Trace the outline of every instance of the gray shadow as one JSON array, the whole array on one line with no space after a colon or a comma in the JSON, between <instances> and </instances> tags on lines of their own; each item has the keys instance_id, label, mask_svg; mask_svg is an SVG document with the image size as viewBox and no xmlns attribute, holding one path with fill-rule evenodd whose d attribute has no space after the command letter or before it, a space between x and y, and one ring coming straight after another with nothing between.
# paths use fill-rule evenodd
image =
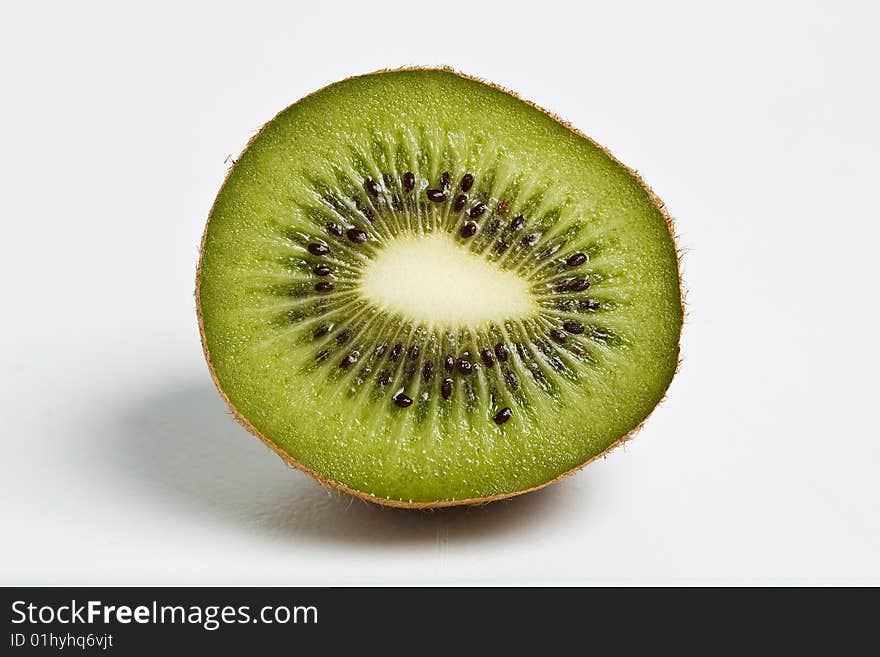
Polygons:
<instances>
[{"instance_id":1,"label":"gray shadow","mask_svg":"<svg viewBox=\"0 0 880 657\"><path fill-rule=\"evenodd\" d=\"M234 420L206 374L204 381L180 383L133 401L112 416L113 428L99 432L102 441L113 441L97 451L125 486L135 486L134 494L142 499L145 495L171 513L192 517L200 522L233 523L243 530L322 543L335 542L374 545L425 544L444 549L447 541L489 540L500 535L529 531L571 506L559 502L569 484L564 482L533 493L484 506L417 511L379 507L344 494L327 491L310 478L287 465Z\"/></svg>"}]
</instances>

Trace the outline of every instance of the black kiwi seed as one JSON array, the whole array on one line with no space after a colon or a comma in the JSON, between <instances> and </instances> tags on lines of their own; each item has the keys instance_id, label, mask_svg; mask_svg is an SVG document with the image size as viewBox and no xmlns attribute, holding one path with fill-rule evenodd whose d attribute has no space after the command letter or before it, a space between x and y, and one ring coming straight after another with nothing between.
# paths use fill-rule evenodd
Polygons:
<instances>
[{"instance_id":1,"label":"black kiwi seed","mask_svg":"<svg viewBox=\"0 0 880 657\"><path fill-rule=\"evenodd\" d=\"M346 233L347 238L351 241L359 244L365 242L367 239L367 235L365 231L355 228L349 228Z\"/></svg>"},{"instance_id":2,"label":"black kiwi seed","mask_svg":"<svg viewBox=\"0 0 880 657\"><path fill-rule=\"evenodd\" d=\"M472 218L477 218L481 216L485 213L486 209L486 205L480 201L470 209L468 214Z\"/></svg>"},{"instance_id":3,"label":"black kiwi seed","mask_svg":"<svg viewBox=\"0 0 880 657\"><path fill-rule=\"evenodd\" d=\"M463 176L460 183L460 187L463 192L468 192L471 188L474 182L474 175L468 173Z\"/></svg>"},{"instance_id":4,"label":"black kiwi seed","mask_svg":"<svg viewBox=\"0 0 880 657\"><path fill-rule=\"evenodd\" d=\"M563 344L567 341L567 337L565 333L557 329L551 329L549 333L552 340L559 344Z\"/></svg>"},{"instance_id":5,"label":"black kiwi seed","mask_svg":"<svg viewBox=\"0 0 880 657\"><path fill-rule=\"evenodd\" d=\"M381 358L387 352L388 346L385 342L375 347L374 354L377 359Z\"/></svg>"},{"instance_id":6,"label":"black kiwi seed","mask_svg":"<svg viewBox=\"0 0 880 657\"><path fill-rule=\"evenodd\" d=\"M325 245L318 243L309 243L307 249L312 255L321 256L326 255L330 253L330 249Z\"/></svg>"},{"instance_id":7,"label":"black kiwi seed","mask_svg":"<svg viewBox=\"0 0 880 657\"><path fill-rule=\"evenodd\" d=\"M508 371L505 376L506 381L511 390L517 390L519 386L519 381L517 376L513 371Z\"/></svg>"},{"instance_id":8,"label":"black kiwi seed","mask_svg":"<svg viewBox=\"0 0 880 657\"><path fill-rule=\"evenodd\" d=\"M506 408L501 409L498 413L494 415L493 420L497 425L503 424L507 421L512 417L512 410L508 407L504 407Z\"/></svg>"},{"instance_id":9,"label":"black kiwi seed","mask_svg":"<svg viewBox=\"0 0 880 657\"><path fill-rule=\"evenodd\" d=\"M579 302L578 305L579 309L582 310L593 311L598 309L600 305L599 301L592 299L587 299Z\"/></svg>"},{"instance_id":10,"label":"black kiwi seed","mask_svg":"<svg viewBox=\"0 0 880 657\"><path fill-rule=\"evenodd\" d=\"M317 354L316 359L319 363L323 361L329 356L330 352L329 350L323 350Z\"/></svg>"},{"instance_id":11,"label":"black kiwi seed","mask_svg":"<svg viewBox=\"0 0 880 657\"><path fill-rule=\"evenodd\" d=\"M325 276L329 275L332 271L332 269L329 265L325 264L317 264L313 269L314 274L318 276Z\"/></svg>"},{"instance_id":12,"label":"black kiwi seed","mask_svg":"<svg viewBox=\"0 0 880 657\"><path fill-rule=\"evenodd\" d=\"M500 226L500 222L498 219L494 219L486 226L485 232L489 235L493 235L499 230Z\"/></svg>"},{"instance_id":13,"label":"black kiwi seed","mask_svg":"<svg viewBox=\"0 0 880 657\"><path fill-rule=\"evenodd\" d=\"M405 172L403 178L403 184L405 191L409 192L413 190L415 185L415 176L413 172Z\"/></svg>"},{"instance_id":14,"label":"black kiwi seed","mask_svg":"<svg viewBox=\"0 0 880 657\"><path fill-rule=\"evenodd\" d=\"M587 261L587 255L581 252L570 255L566 260L566 265L570 267L575 267L581 265Z\"/></svg>"},{"instance_id":15,"label":"black kiwi seed","mask_svg":"<svg viewBox=\"0 0 880 657\"><path fill-rule=\"evenodd\" d=\"M442 190L438 189L427 189L426 194L428 199L434 202L438 202L439 203L445 201L447 197L446 193Z\"/></svg>"},{"instance_id":16,"label":"black kiwi seed","mask_svg":"<svg viewBox=\"0 0 880 657\"><path fill-rule=\"evenodd\" d=\"M315 338L319 338L327 334L331 330L332 326L331 324L326 324L319 327L314 331L313 336Z\"/></svg>"},{"instance_id":17,"label":"black kiwi seed","mask_svg":"<svg viewBox=\"0 0 880 657\"><path fill-rule=\"evenodd\" d=\"M567 283L565 287L566 291L577 292L584 291L589 288L590 284L589 280L585 278L581 278L579 279L575 279Z\"/></svg>"},{"instance_id":18,"label":"black kiwi seed","mask_svg":"<svg viewBox=\"0 0 880 657\"><path fill-rule=\"evenodd\" d=\"M472 222L466 222L460 229L460 234L462 238L470 238L476 233L477 229L477 225Z\"/></svg>"},{"instance_id":19,"label":"black kiwi seed","mask_svg":"<svg viewBox=\"0 0 880 657\"><path fill-rule=\"evenodd\" d=\"M458 371L464 375L470 375L473 370L472 364L468 358L464 356L459 358L457 365L458 365Z\"/></svg>"},{"instance_id":20,"label":"black kiwi seed","mask_svg":"<svg viewBox=\"0 0 880 657\"><path fill-rule=\"evenodd\" d=\"M374 180L367 178L364 183L365 190L373 197L378 197L380 189L377 183Z\"/></svg>"},{"instance_id":21,"label":"black kiwi seed","mask_svg":"<svg viewBox=\"0 0 880 657\"><path fill-rule=\"evenodd\" d=\"M372 223L374 219L374 215L373 211L369 208L363 208L362 212L366 219Z\"/></svg>"},{"instance_id":22,"label":"black kiwi seed","mask_svg":"<svg viewBox=\"0 0 880 657\"><path fill-rule=\"evenodd\" d=\"M491 350L487 348L483 348L480 353L483 361L486 366L490 368L494 366L495 362L493 355Z\"/></svg>"},{"instance_id":23,"label":"black kiwi seed","mask_svg":"<svg viewBox=\"0 0 880 657\"><path fill-rule=\"evenodd\" d=\"M420 352L418 345L413 345L410 349L409 351L409 355L410 359L414 360L418 359Z\"/></svg>"},{"instance_id":24,"label":"black kiwi seed","mask_svg":"<svg viewBox=\"0 0 880 657\"><path fill-rule=\"evenodd\" d=\"M459 212L463 209L467 202L467 194L459 194L455 199L453 205L453 211Z\"/></svg>"},{"instance_id":25,"label":"black kiwi seed","mask_svg":"<svg viewBox=\"0 0 880 657\"><path fill-rule=\"evenodd\" d=\"M343 235L343 231L341 227L337 224L332 222L326 223L326 228L329 233L335 236L340 237Z\"/></svg>"},{"instance_id":26,"label":"black kiwi seed","mask_svg":"<svg viewBox=\"0 0 880 657\"><path fill-rule=\"evenodd\" d=\"M402 199L397 193L392 196L392 206L395 210L400 211L404 210L404 205Z\"/></svg>"},{"instance_id":27,"label":"black kiwi seed","mask_svg":"<svg viewBox=\"0 0 880 657\"><path fill-rule=\"evenodd\" d=\"M494 347L495 354L499 361L504 362L508 360L509 355L509 351L505 344L501 343L497 343Z\"/></svg>"},{"instance_id":28,"label":"black kiwi seed","mask_svg":"<svg viewBox=\"0 0 880 657\"><path fill-rule=\"evenodd\" d=\"M444 399L448 399L451 397L453 389L453 382L451 378L447 378L442 381L441 387L441 394Z\"/></svg>"},{"instance_id":29,"label":"black kiwi seed","mask_svg":"<svg viewBox=\"0 0 880 657\"><path fill-rule=\"evenodd\" d=\"M344 344L351 336L352 333L351 329L345 329L339 333L336 337L336 344L340 345Z\"/></svg>"},{"instance_id":30,"label":"black kiwi seed","mask_svg":"<svg viewBox=\"0 0 880 657\"><path fill-rule=\"evenodd\" d=\"M509 247L507 243L499 240L496 244L495 250L499 255L504 253Z\"/></svg>"},{"instance_id":31,"label":"black kiwi seed","mask_svg":"<svg viewBox=\"0 0 880 657\"><path fill-rule=\"evenodd\" d=\"M359 355L357 351L353 351L343 358L339 365L340 369L347 369L353 364L357 361Z\"/></svg>"},{"instance_id":32,"label":"black kiwi seed","mask_svg":"<svg viewBox=\"0 0 880 657\"><path fill-rule=\"evenodd\" d=\"M401 408L406 408L412 405L413 401L411 398L401 392L396 395L392 398L394 403Z\"/></svg>"},{"instance_id":33,"label":"black kiwi seed","mask_svg":"<svg viewBox=\"0 0 880 657\"><path fill-rule=\"evenodd\" d=\"M333 290L334 286L332 282L328 281L320 281L315 286L315 290L319 292L328 292Z\"/></svg>"},{"instance_id":34,"label":"black kiwi seed","mask_svg":"<svg viewBox=\"0 0 880 657\"><path fill-rule=\"evenodd\" d=\"M403 351L403 345L398 342L392 348L389 355L390 360L395 361L399 359Z\"/></svg>"},{"instance_id":35,"label":"black kiwi seed","mask_svg":"<svg viewBox=\"0 0 880 657\"><path fill-rule=\"evenodd\" d=\"M440 181L441 187L443 191L448 190L450 182L450 173L447 171L441 174Z\"/></svg>"},{"instance_id":36,"label":"black kiwi seed","mask_svg":"<svg viewBox=\"0 0 880 657\"><path fill-rule=\"evenodd\" d=\"M584 325L577 321L572 320L564 321L563 328L568 332L574 334L582 334L584 331Z\"/></svg>"},{"instance_id":37,"label":"black kiwi seed","mask_svg":"<svg viewBox=\"0 0 880 657\"><path fill-rule=\"evenodd\" d=\"M378 377L378 382L380 386L384 387L390 383L390 373L386 370L382 370Z\"/></svg>"},{"instance_id":38,"label":"black kiwi seed","mask_svg":"<svg viewBox=\"0 0 880 657\"><path fill-rule=\"evenodd\" d=\"M526 247L533 245L538 239L538 235L534 233L526 235L521 239L521 244Z\"/></svg>"},{"instance_id":39,"label":"black kiwi seed","mask_svg":"<svg viewBox=\"0 0 880 657\"><path fill-rule=\"evenodd\" d=\"M454 361L453 356L447 355L444 360L444 368L445 372L450 373L453 371L454 365Z\"/></svg>"},{"instance_id":40,"label":"black kiwi seed","mask_svg":"<svg viewBox=\"0 0 880 657\"><path fill-rule=\"evenodd\" d=\"M386 188L392 188L394 185L394 181L391 175L387 173L383 173L382 176L383 181Z\"/></svg>"},{"instance_id":41,"label":"black kiwi seed","mask_svg":"<svg viewBox=\"0 0 880 657\"><path fill-rule=\"evenodd\" d=\"M524 217L521 215L517 215L511 223L511 230L515 231L519 229L523 225L525 221Z\"/></svg>"},{"instance_id":42,"label":"black kiwi seed","mask_svg":"<svg viewBox=\"0 0 880 657\"><path fill-rule=\"evenodd\" d=\"M426 382L431 380L433 376L434 372L433 366L430 362L426 362L422 370L422 374L423 378Z\"/></svg>"}]
</instances>

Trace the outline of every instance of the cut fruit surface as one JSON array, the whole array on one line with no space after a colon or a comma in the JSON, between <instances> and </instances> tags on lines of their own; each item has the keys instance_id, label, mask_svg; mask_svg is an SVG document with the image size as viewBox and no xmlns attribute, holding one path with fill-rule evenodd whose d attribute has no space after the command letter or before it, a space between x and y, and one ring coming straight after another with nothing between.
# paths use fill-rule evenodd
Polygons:
<instances>
[{"instance_id":1,"label":"cut fruit surface","mask_svg":"<svg viewBox=\"0 0 880 657\"><path fill-rule=\"evenodd\" d=\"M414 69L371 74L334 84L287 108L265 126L236 162L212 208L202 247L196 296L203 342L215 381L239 419L285 459L327 483L374 501L396 505L436 506L500 498L542 486L603 453L637 428L661 399L676 369L682 316L677 255L666 212L640 180L603 149L539 109L499 89L446 70Z\"/></svg>"},{"instance_id":2,"label":"cut fruit surface","mask_svg":"<svg viewBox=\"0 0 880 657\"><path fill-rule=\"evenodd\" d=\"M407 234L389 240L373 261L365 266L360 283L360 291L365 299L386 312L399 315L428 328L444 328L452 330L498 324L537 314L540 310L536 296L531 293L527 280L512 271L503 269L459 245L442 231L424 234Z\"/></svg>"}]
</instances>

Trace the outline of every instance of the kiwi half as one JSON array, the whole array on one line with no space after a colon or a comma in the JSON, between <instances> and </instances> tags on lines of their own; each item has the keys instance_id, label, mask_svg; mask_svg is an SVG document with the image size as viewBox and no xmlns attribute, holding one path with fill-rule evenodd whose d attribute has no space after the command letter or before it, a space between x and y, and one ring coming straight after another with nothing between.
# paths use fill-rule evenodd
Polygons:
<instances>
[{"instance_id":1,"label":"kiwi half","mask_svg":"<svg viewBox=\"0 0 880 657\"><path fill-rule=\"evenodd\" d=\"M214 203L203 238L196 294L203 346L213 378L237 419L288 462L324 483L382 505L432 507L485 502L540 488L587 463L631 435L661 400L677 368L683 314L677 254L668 214L640 178L598 145L548 113L506 91L446 69L402 69L351 78L329 86L288 107L263 127L236 161Z\"/></svg>"}]
</instances>

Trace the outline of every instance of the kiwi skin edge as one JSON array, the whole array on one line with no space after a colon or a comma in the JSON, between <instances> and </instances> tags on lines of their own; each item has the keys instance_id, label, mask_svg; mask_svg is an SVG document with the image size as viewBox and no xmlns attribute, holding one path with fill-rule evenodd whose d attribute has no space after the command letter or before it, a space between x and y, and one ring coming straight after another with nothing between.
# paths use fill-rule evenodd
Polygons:
<instances>
[{"instance_id":1,"label":"kiwi skin edge","mask_svg":"<svg viewBox=\"0 0 880 657\"><path fill-rule=\"evenodd\" d=\"M666 390L657 405L634 429L617 440L600 453L541 485L514 491L476 498L427 502L415 502L377 497L326 478L300 463L257 430L237 409L223 390L217 377L209 351L205 333L200 298L200 288L203 252L207 234L213 212L213 203L212 210L208 217L200 244L198 265L195 282L195 300L201 343L211 377L219 393L235 419L246 429L260 440L290 466L307 474L329 491L340 491L372 503L388 507L425 510L466 505L478 506L532 492L558 482L580 470L599 458L603 458L613 450L634 437L641 429L665 397ZM682 251L678 246L673 220L662 201L646 183L637 172L620 161L606 148L596 142L563 119L530 101L521 98L514 92L501 86L458 71L450 67L431 67L409 66L396 68L386 68L336 81L327 86L354 78L396 71L417 70L441 70L491 87L533 107L578 136L590 142L630 174L646 191L653 204L663 216L676 249L678 261L679 286L682 309L682 324L679 330L678 342L680 354L681 331L686 319L685 290L681 276ZM277 115L262 125L260 130L249 139L242 152L246 151L262 132L266 125L271 123ZM236 166L239 156L230 167L217 195L221 194ZM680 355L670 383L680 368L682 360ZM325 87L311 93L296 102L322 91Z\"/></svg>"}]
</instances>

